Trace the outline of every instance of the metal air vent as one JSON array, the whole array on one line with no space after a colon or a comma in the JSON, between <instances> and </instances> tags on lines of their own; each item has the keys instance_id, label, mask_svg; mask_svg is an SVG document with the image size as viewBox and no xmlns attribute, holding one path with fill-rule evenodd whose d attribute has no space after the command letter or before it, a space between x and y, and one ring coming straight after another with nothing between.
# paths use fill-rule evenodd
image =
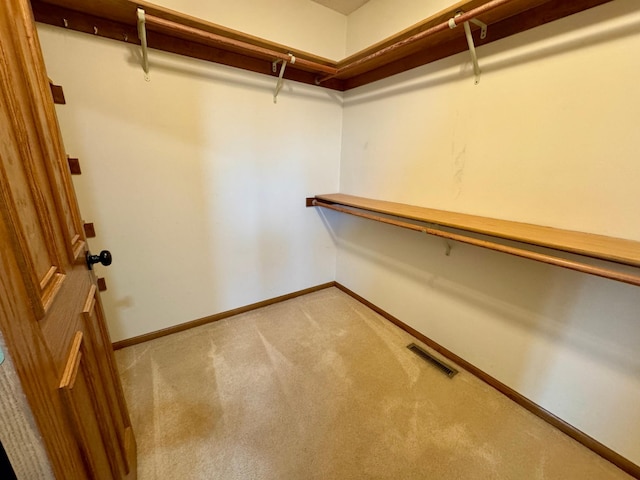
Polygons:
<instances>
[{"instance_id":1,"label":"metal air vent","mask_svg":"<svg viewBox=\"0 0 640 480\"><path fill-rule=\"evenodd\" d=\"M419 346L413 343L409 345L408 344L407 348L420 357L433 365L444 373L451 378L456 375L458 371L435 357Z\"/></svg>"}]
</instances>

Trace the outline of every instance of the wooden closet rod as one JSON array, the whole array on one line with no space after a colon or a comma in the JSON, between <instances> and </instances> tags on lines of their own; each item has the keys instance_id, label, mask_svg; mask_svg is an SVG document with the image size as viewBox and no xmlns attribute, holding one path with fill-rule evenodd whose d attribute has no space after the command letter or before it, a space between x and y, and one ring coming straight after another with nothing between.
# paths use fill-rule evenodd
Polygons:
<instances>
[{"instance_id":1,"label":"wooden closet rod","mask_svg":"<svg viewBox=\"0 0 640 480\"><path fill-rule=\"evenodd\" d=\"M426 227L357 211L327 203L320 200L314 199L310 205L325 208L352 215L432 235L472 245L497 251L569 269L618 281L640 287L640 277L623 273L578 262L505 245Z\"/></svg>"},{"instance_id":2,"label":"wooden closet rod","mask_svg":"<svg viewBox=\"0 0 640 480\"><path fill-rule=\"evenodd\" d=\"M379 50L359 59L353 61L338 68L336 73L317 79L316 83L319 84L343 74L361 65L418 41L441 32L450 30L449 19L428 29ZM481 15L507 4L514 0L494 0L461 14L455 18L456 25L460 25Z\"/></svg>"},{"instance_id":3,"label":"wooden closet rod","mask_svg":"<svg viewBox=\"0 0 640 480\"><path fill-rule=\"evenodd\" d=\"M277 59L289 62L291 61L291 57L288 53L284 53L247 43L242 41L229 38L213 33L193 27L188 26L148 14L144 17L147 28L163 33L177 33L183 38L197 41L216 44L233 47L251 52L273 60ZM337 71L337 68L325 65L301 58L296 57L294 66L303 67L308 70L334 75Z\"/></svg>"}]
</instances>

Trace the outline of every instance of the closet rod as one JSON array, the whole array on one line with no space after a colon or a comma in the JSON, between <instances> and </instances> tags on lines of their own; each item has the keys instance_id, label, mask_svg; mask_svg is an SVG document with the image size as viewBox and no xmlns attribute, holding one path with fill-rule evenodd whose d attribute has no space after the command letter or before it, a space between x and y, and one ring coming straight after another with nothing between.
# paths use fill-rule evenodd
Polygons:
<instances>
[{"instance_id":1,"label":"closet rod","mask_svg":"<svg viewBox=\"0 0 640 480\"><path fill-rule=\"evenodd\" d=\"M428 29L381 49L366 56L339 67L336 73L317 79L315 82L319 84L343 74L363 64L401 48L428 37L451 29L450 19ZM462 24L475 18L480 15L484 14L509 3L515 0L494 0L466 12L454 18L455 25Z\"/></svg>"},{"instance_id":2,"label":"closet rod","mask_svg":"<svg viewBox=\"0 0 640 480\"><path fill-rule=\"evenodd\" d=\"M531 251L457 234L387 218L356 211L314 199L310 205L325 208L352 215L432 235L517 256L569 269L618 281L640 287L640 277L626 274L605 268L596 267L586 264Z\"/></svg>"},{"instance_id":3,"label":"closet rod","mask_svg":"<svg viewBox=\"0 0 640 480\"><path fill-rule=\"evenodd\" d=\"M188 39L199 41L204 41L221 45L233 47L264 56L272 61L275 59L286 61L290 61L291 55L273 50L230 38L193 27L192 27L151 15L146 14L146 24L148 29L157 31L161 33L178 33ZM300 58L296 55L296 66L304 67L312 71L324 73L332 75L338 72L336 68Z\"/></svg>"}]
</instances>

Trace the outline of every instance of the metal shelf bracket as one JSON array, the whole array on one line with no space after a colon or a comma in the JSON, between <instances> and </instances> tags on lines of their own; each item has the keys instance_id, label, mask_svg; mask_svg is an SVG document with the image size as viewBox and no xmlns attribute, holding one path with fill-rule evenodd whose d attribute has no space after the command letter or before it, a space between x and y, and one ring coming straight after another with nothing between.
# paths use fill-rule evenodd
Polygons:
<instances>
[{"instance_id":1,"label":"metal shelf bracket","mask_svg":"<svg viewBox=\"0 0 640 480\"><path fill-rule=\"evenodd\" d=\"M481 27L481 32L480 37L481 39L485 39L487 35L488 25L483 22L479 20L475 19L471 19L470 22L473 23L478 26Z\"/></svg>"},{"instance_id":2,"label":"metal shelf bracket","mask_svg":"<svg viewBox=\"0 0 640 480\"><path fill-rule=\"evenodd\" d=\"M480 39L485 39L486 37L488 28L486 24L477 19L473 19L464 22L463 25L473 65L476 86L479 83L481 71L479 66L476 52L473 38L469 22L473 23L481 27ZM456 27L456 18L462 14L462 12L458 12L455 17L451 18L448 23L450 28L452 29Z\"/></svg>"},{"instance_id":3,"label":"metal shelf bracket","mask_svg":"<svg viewBox=\"0 0 640 480\"><path fill-rule=\"evenodd\" d=\"M283 77L286 67L288 63L295 64L296 58L293 54L289 53L288 54L290 57L289 63L288 61L279 59L272 62L272 72L275 73L277 72L277 66L281 61L282 64L276 86L274 91L273 100L274 104L277 103L277 97L282 87L283 83Z\"/></svg>"},{"instance_id":4,"label":"metal shelf bracket","mask_svg":"<svg viewBox=\"0 0 640 480\"><path fill-rule=\"evenodd\" d=\"M146 81L150 81L149 72L148 54L147 47L147 41L145 21L145 11L141 8L137 8L137 19L138 35L140 40L142 53L142 65L145 75L144 77Z\"/></svg>"}]
</instances>

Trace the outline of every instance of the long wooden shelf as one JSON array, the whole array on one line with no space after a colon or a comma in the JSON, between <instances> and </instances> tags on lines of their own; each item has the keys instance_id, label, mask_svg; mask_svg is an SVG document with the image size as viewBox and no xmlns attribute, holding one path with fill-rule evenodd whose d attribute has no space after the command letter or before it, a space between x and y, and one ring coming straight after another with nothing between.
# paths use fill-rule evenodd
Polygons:
<instances>
[{"instance_id":1,"label":"long wooden shelf","mask_svg":"<svg viewBox=\"0 0 640 480\"><path fill-rule=\"evenodd\" d=\"M402 43L447 21L460 11L467 12L493 2L489 0L461 1L410 27L390 37L344 59L337 64L339 72L335 78L344 80L343 89L348 90L469 50L461 28L445 29L438 33L421 38L417 41L407 44ZM611 0L515 0L475 17L488 25L488 32L485 39L480 39L479 28L471 23L475 47L481 46L605 3ZM366 58L370 59L353 68L349 67Z\"/></svg>"},{"instance_id":2,"label":"long wooden shelf","mask_svg":"<svg viewBox=\"0 0 640 480\"><path fill-rule=\"evenodd\" d=\"M141 7L150 15L158 20L148 33L148 47L235 67L272 76L278 76L272 69L272 61L278 58L265 55L264 50L285 54L291 53L303 61L288 65L283 78L342 91L352 89L467 50L467 44L462 27L453 29L439 28L459 11L470 12L477 8L491 7L476 17L489 26L487 38L480 39L477 27L473 27L476 47L608 2L612 0L471 0L459 1L448 8L376 44L338 62L241 32L143 1L123 0L31 0L36 21L138 45L136 8ZM185 28L171 28L170 24L177 24ZM219 38L232 40L225 44ZM194 35L195 29L205 34Z\"/></svg>"},{"instance_id":3,"label":"long wooden shelf","mask_svg":"<svg viewBox=\"0 0 640 480\"><path fill-rule=\"evenodd\" d=\"M271 76L278 76L272 69L272 63L277 57L264 56L263 49L286 55L291 52L298 60L304 60L287 66L284 78L316 86L316 79L327 74L327 68L335 71L337 64L332 60L235 30L144 1L118 0L31 0L35 21L132 44L140 44L137 28L137 7L143 8L149 16L205 33L197 37L190 35L183 29L179 31L157 25L147 25L148 47L159 50L230 66ZM336 90L342 90L342 81L330 79L324 87ZM226 45L207 37L207 33L234 41ZM308 67L307 62L319 65L317 70Z\"/></svg>"},{"instance_id":4,"label":"long wooden shelf","mask_svg":"<svg viewBox=\"0 0 640 480\"><path fill-rule=\"evenodd\" d=\"M475 239L463 237L455 233L442 232L425 227L420 227L409 224L358 213L354 209L388 215L399 218L413 220L429 224L521 242L636 267L640 267L640 242L632 240L616 238L595 234L561 229L525 223L446 211L337 193L316 196L307 200L307 206L315 206L326 207L380 221L481 246L544 262L633 284L640 285L640 277L615 272L611 275L601 275L599 267L580 264L580 268L573 268L574 262L512 247Z\"/></svg>"}]
</instances>

